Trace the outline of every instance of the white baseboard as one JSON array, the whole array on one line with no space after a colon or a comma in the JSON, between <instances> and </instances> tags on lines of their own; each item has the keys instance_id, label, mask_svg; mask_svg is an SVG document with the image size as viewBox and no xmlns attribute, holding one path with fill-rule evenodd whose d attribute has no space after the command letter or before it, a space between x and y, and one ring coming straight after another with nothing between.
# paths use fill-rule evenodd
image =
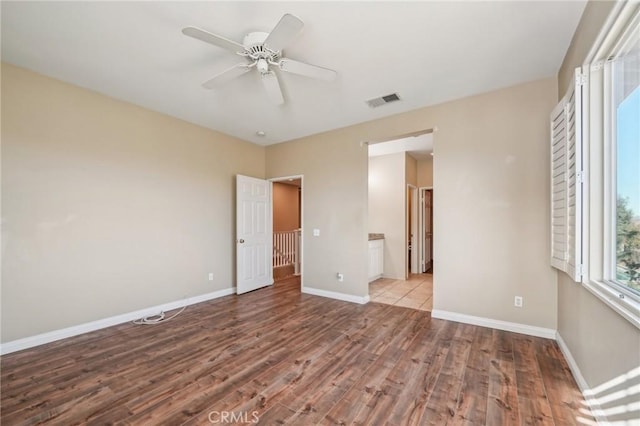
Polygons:
<instances>
[{"instance_id":1,"label":"white baseboard","mask_svg":"<svg viewBox=\"0 0 640 426\"><path fill-rule=\"evenodd\" d=\"M315 288L305 287L301 288L302 293L303 293L325 297L359 304L365 304L369 302L369 294L363 297L330 291Z\"/></svg>"},{"instance_id":2,"label":"white baseboard","mask_svg":"<svg viewBox=\"0 0 640 426\"><path fill-rule=\"evenodd\" d=\"M556 339L556 330L552 329L517 323L504 321L481 317L434 309L431 314L433 318L441 319L497 329L507 331L544 338Z\"/></svg>"},{"instance_id":3,"label":"white baseboard","mask_svg":"<svg viewBox=\"0 0 640 426\"><path fill-rule=\"evenodd\" d=\"M609 423L600 406L597 399L590 397L589 393L590 391L590 387L582 375L577 363L573 357L567 345L559 333L557 333L556 339L561 351L567 362L574 378L593 414L599 424L609 424Z\"/></svg>"},{"instance_id":4,"label":"white baseboard","mask_svg":"<svg viewBox=\"0 0 640 426\"><path fill-rule=\"evenodd\" d=\"M78 325L16 340L0 344L0 355L3 355L37 346L85 333L128 322L148 316L157 314L163 311L168 311L233 294L235 293L235 287L225 289L176 301L123 314Z\"/></svg>"},{"instance_id":5,"label":"white baseboard","mask_svg":"<svg viewBox=\"0 0 640 426\"><path fill-rule=\"evenodd\" d=\"M565 358L580 389L583 392L589 388L587 383L580 371L575 360L572 355L568 347L564 341L559 333L557 333L556 339L562 353Z\"/></svg>"}]
</instances>

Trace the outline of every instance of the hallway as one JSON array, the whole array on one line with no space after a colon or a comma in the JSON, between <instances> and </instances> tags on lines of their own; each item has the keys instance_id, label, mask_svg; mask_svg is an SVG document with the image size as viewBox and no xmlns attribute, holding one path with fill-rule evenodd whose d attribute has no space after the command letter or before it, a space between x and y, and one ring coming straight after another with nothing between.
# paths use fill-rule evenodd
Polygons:
<instances>
[{"instance_id":1,"label":"hallway","mask_svg":"<svg viewBox=\"0 0 640 426\"><path fill-rule=\"evenodd\" d=\"M433 276L430 272L423 274L411 274L408 280L398 280L383 278L374 281L369 284L369 292L372 302L412 308L424 311L431 311L433 307Z\"/></svg>"}]
</instances>

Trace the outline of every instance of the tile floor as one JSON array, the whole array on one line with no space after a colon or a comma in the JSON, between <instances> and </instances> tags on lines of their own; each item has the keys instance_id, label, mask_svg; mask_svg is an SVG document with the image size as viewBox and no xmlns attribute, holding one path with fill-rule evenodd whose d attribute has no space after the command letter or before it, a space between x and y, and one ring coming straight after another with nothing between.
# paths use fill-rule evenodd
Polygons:
<instances>
[{"instance_id":1,"label":"tile floor","mask_svg":"<svg viewBox=\"0 0 640 426\"><path fill-rule=\"evenodd\" d=\"M411 274L408 280L398 280L383 278L374 281L369 284L369 292L371 301L387 304L412 308L427 311L431 311L433 306L433 275L429 273L423 274Z\"/></svg>"}]
</instances>

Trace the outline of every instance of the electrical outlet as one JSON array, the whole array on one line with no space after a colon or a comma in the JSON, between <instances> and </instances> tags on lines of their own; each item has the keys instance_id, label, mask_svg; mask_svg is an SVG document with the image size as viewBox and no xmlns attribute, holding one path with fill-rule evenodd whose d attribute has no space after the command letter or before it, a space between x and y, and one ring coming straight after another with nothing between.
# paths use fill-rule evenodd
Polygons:
<instances>
[{"instance_id":1,"label":"electrical outlet","mask_svg":"<svg viewBox=\"0 0 640 426\"><path fill-rule=\"evenodd\" d=\"M208 274L208 279L209 281L213 281L214 279L214 275L212 272Z\"/></svg>"},{"instance_id":2,"label":"electrical outlet","mask_svg":"<svg viewBox=\"0 0 640 426\"><path fill-rule=\"evenodd\" d=\"M340 273L337 273L337 278L339 282L343 282L344 280L344 274Z\"/></svg>"},{"instance_id":3,"label":"electrical outlet","mask_svg":"<svg viewBox=\"0 0 640 426\"><path fill-rule=\"evenodd\" d=\"M522 307L523 305L523 297L519 296L515 296L514 305L516 307Z\"/></svg>"}]
</instances>

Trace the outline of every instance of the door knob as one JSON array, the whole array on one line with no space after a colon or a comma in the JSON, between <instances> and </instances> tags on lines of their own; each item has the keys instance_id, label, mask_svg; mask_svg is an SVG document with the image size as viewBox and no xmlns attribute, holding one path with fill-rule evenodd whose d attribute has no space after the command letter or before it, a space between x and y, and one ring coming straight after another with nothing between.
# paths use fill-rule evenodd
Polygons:
<instances>
[{"instance_id":1,"label":"door knob","mask_svg":"<svg viewBox=\"0 0 640 426\"><path fill-rule=\"evenodd\" d=\"M239 242L240 243L242 243L240 244L244 243L244 239L240 239Z\"/></svg>"}]
</instances>

